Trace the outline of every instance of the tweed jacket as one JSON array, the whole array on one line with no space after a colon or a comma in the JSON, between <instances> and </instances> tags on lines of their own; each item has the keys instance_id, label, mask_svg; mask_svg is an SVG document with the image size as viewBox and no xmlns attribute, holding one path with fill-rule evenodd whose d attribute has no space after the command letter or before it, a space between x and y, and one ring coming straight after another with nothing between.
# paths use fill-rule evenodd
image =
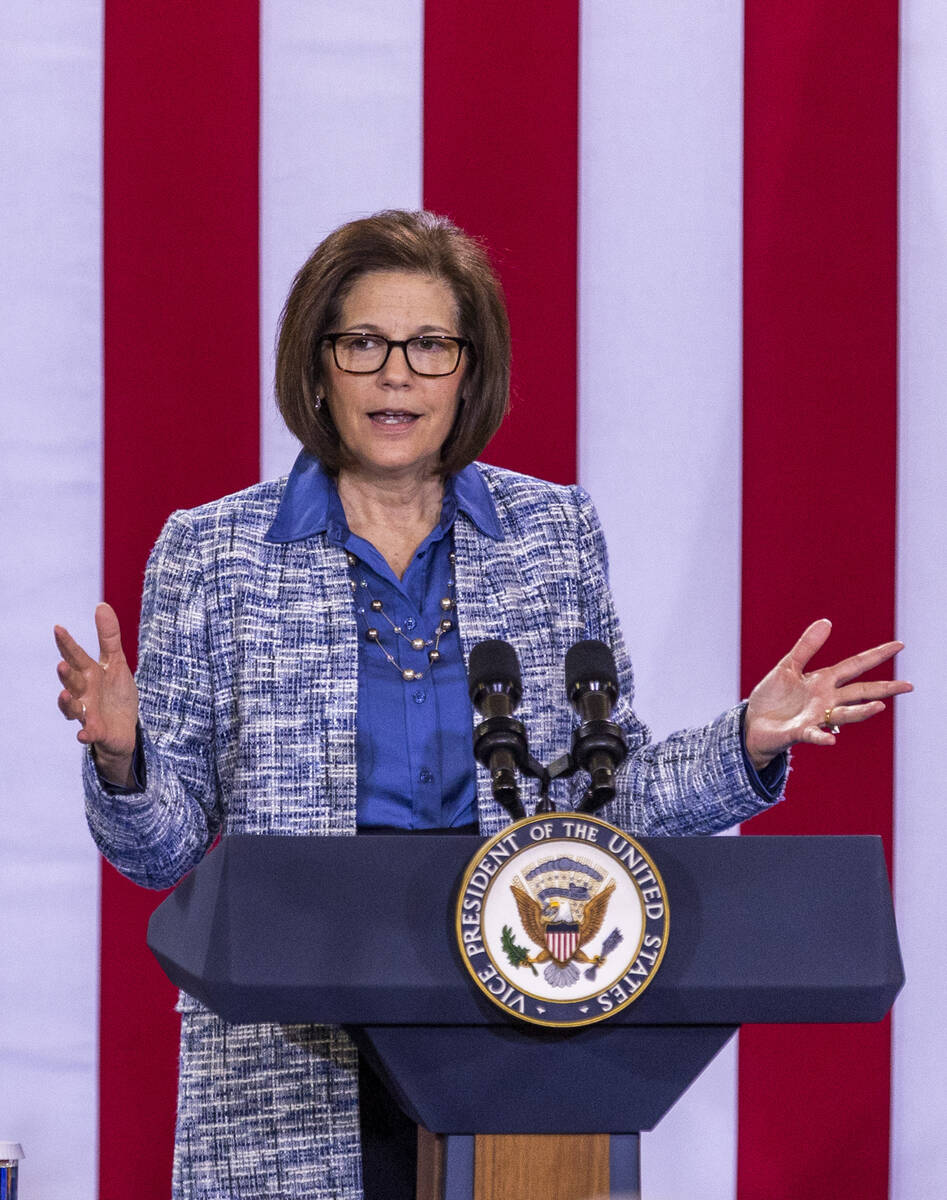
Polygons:
<instances>
[{"instance_id":1,"label":"tweed jacket","mask_svg":"<svg viewBox=\"0 0 947 1200\"><path fill-rule=\"evenodd\" d=\"M83 768L89 826L99 849L124 875L150 888L170 887L199 862L219 833L354 835L356 818L357 632L345 553L321 534L288 544L265 541L287 483L284 479L263 483L203 507L172 514L149 560L143 600L138 675L146 786L141 794L113 796L104 791L88 757ZM576 718L565 698L564 653L578 640L597 637L614 649L622 694L614 715L626 733L631 753L620 773L620 795L601 815L637 835L711 833L747 819L768 805L747 779L741 746L739 706L700 729L683 731L656 745L632 710L632 672L609 590L604 540L593 505L583 489L552 484L481 464L504 538L489 539L461 510L454 525L457 618L465 659L478 640L500 637L515 646L523 671L523 699L517 714L525 723L534 757L548 763L567 750ZM305 1052L317 1066L306 1086L321 1091L322 1125L300 1137L315 1138L312 1157L343 1165L331 1180L304 1163L294 1191L277 1147L245 1194L359 1197L357 1114L351 1049L339 1031L324 1031ZM207 1047L222 1036L222 1023L184 996L175 1197L211 1197L221 1151L220 1112L200 1090L212 1070L224 1076L227 1065L209 1059ZM496 833L509 819L492 799L488 773L478 766L479 821L483 835ZM233 1026L228 1034L237 1077L261 1068L260 1031L236 1054ZM292 1108L299 1064L285 1069L290 1085L274 1090L272 1103ZM584 787L579 778L554 784L555 799ZM323 1077L326 1059L339 1066L339 1078ZM230 1183L218 1195L243 1195ZM234 1130L234 1153L247 1131ZM268 1071L281 1070L270 1053Z\"/></svg>"}]
</instances>

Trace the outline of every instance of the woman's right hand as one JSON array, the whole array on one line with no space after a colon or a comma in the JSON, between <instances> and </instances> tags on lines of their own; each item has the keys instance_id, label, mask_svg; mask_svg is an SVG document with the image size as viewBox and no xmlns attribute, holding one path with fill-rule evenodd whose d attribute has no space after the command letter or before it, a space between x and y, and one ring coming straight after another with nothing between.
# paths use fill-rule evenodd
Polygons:
<instances>
[{"instance_id":1,"label":"woman's right hand","mask_svg":"<svg viewBox=\"0 0 947 1200\"><path fill-rule=\"evenodd\" d=\"M95 610L95 622L99 644L99 660L95 661L61 625L54 627L55 640L63 659L58 665L57 672L63 688L58 697L58 706L66 719L79 721L81 727L76 737L80 743L92 746L97 767L101 775L110 782L120 786L135 786L132 765L135 748L138 717L138 690L122 649L119 622L112 607L102 602Z\"/></svg>"}]
</instances>

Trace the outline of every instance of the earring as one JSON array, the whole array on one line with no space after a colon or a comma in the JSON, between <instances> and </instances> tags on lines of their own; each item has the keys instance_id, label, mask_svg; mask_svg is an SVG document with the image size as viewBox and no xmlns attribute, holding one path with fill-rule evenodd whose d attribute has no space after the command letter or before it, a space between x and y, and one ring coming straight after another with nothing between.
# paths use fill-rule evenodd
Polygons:
<instances>
[{"instance_id":1,"label":"earring","mask_svg":"<svg viewBox=\"0 0 947 1200\"><path fill-rule=\"evenodd\" d=\"M316 392L314 396L314 407L317 411L321 408L324 397L321 392Z\"/></svg>"}]
</instances>

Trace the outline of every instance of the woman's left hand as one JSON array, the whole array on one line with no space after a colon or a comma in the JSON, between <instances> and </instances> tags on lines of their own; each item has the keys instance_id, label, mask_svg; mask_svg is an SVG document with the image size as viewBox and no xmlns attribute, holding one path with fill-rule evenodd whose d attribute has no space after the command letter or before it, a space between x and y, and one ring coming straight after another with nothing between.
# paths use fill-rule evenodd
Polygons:
<instances>
[{"instance_id":1,"label":"woman's left hand","mask_svg":"<svg viewBox=\"0 0 947 1200\"><path fill-rule=\"evenodd\" d=\"M863 721L883 711L885 698L912 691L913 685L905 681L859 681L861 675L891 658L903 648L902 642L892 641L862 652L831 666L807 673L804 668L828 639L832 626L830 620L822 619L809 626L794 647L751 692L745 716L744 735L748 755L758 771L795 743L804 742L826 746L835 745L838 728L844 725Z\"/></svg>"}]
</instances>

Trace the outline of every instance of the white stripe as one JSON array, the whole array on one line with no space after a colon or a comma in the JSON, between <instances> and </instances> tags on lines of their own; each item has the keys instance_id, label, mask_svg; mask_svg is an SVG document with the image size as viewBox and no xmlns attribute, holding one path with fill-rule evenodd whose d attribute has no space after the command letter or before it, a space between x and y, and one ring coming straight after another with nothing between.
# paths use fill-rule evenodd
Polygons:
<instances>
[{"instance_id":1,"label":"white stripe","mask_svg":"<svg viewBox=\"0 0 947 1200\"><path fill-rule=\"evenodd\" d=\"M637 675L637 709L658 735L711 718L734 702L738 691L740 566L741 371L742 5L736 0L702 7L677 0L655 6L600 0L582 8L580 242L580 477L596 501L608 536L614 589ZM736 1044L726 1050L642 1145L643 1195L728 1200L736 1193Z\"/></svg>"},{"instance_id":2,"label":"white stripe","mask_svg":"<svg viewBox=\"0 0 947 1200\"><path fill-rule=\"evenodd\" d=\"M947 713L943 690L947 672L947 643L944 632L947 591L947 483L947 418L945 414L947 299L947 145L943 136L947 118L947 25L940 0L907 0L901 8L900 221L900 381L897 635L906 642L899 672L914 682L918 693L897 703L895 847L894 882L899 926L907 983L894 1008L891 1196L896 1200L947 1195L944 1130L947 1119L947 1026L944 1021L943 982L947 975L947 948L942 919L947 909L947 879L942 852L947 838L947 807L940 786Z\"/></svg>"},{"instance_id":3,"label":"white stripe","mask_svg":"<svg viewBox=\"0 0 947 1200\"><path fill-rule=\"evenodd\" d=\"M7 0L0 9L0 78L3 82L3 116L0 122L0 276L0 360L3 364L0 530L0 655L5 679L0 694L0 751L5 771L2 805L0 1028L0 1139L20 1140L28 1154L20 1175L23 1195L91 1200L96 1184L98 941L98 860L84 821L74 732L57 713L53 622L61 622L94 646L91 615L101 589L101 151L102 19L99 0L61 0L38 7L32 0Z\"/></svg>"},{"instance_id":4,"label":"white stripe","mask_svg":"<svg viewBox=\"0 0 947 1200\"><path fill-rule=\"evenodd\" d=\"M347 220L386 208L419 208L421 204L422 38L422 0L356 0L342 8L328 0L299 5L298 0L264 0L262 7L261 85L261 270L262 476L271 477L287 472L298 447L283 426L273 404L274 336L278 316L294 275L313 248L328 232Z\"/></svg>"}]
</instances>

